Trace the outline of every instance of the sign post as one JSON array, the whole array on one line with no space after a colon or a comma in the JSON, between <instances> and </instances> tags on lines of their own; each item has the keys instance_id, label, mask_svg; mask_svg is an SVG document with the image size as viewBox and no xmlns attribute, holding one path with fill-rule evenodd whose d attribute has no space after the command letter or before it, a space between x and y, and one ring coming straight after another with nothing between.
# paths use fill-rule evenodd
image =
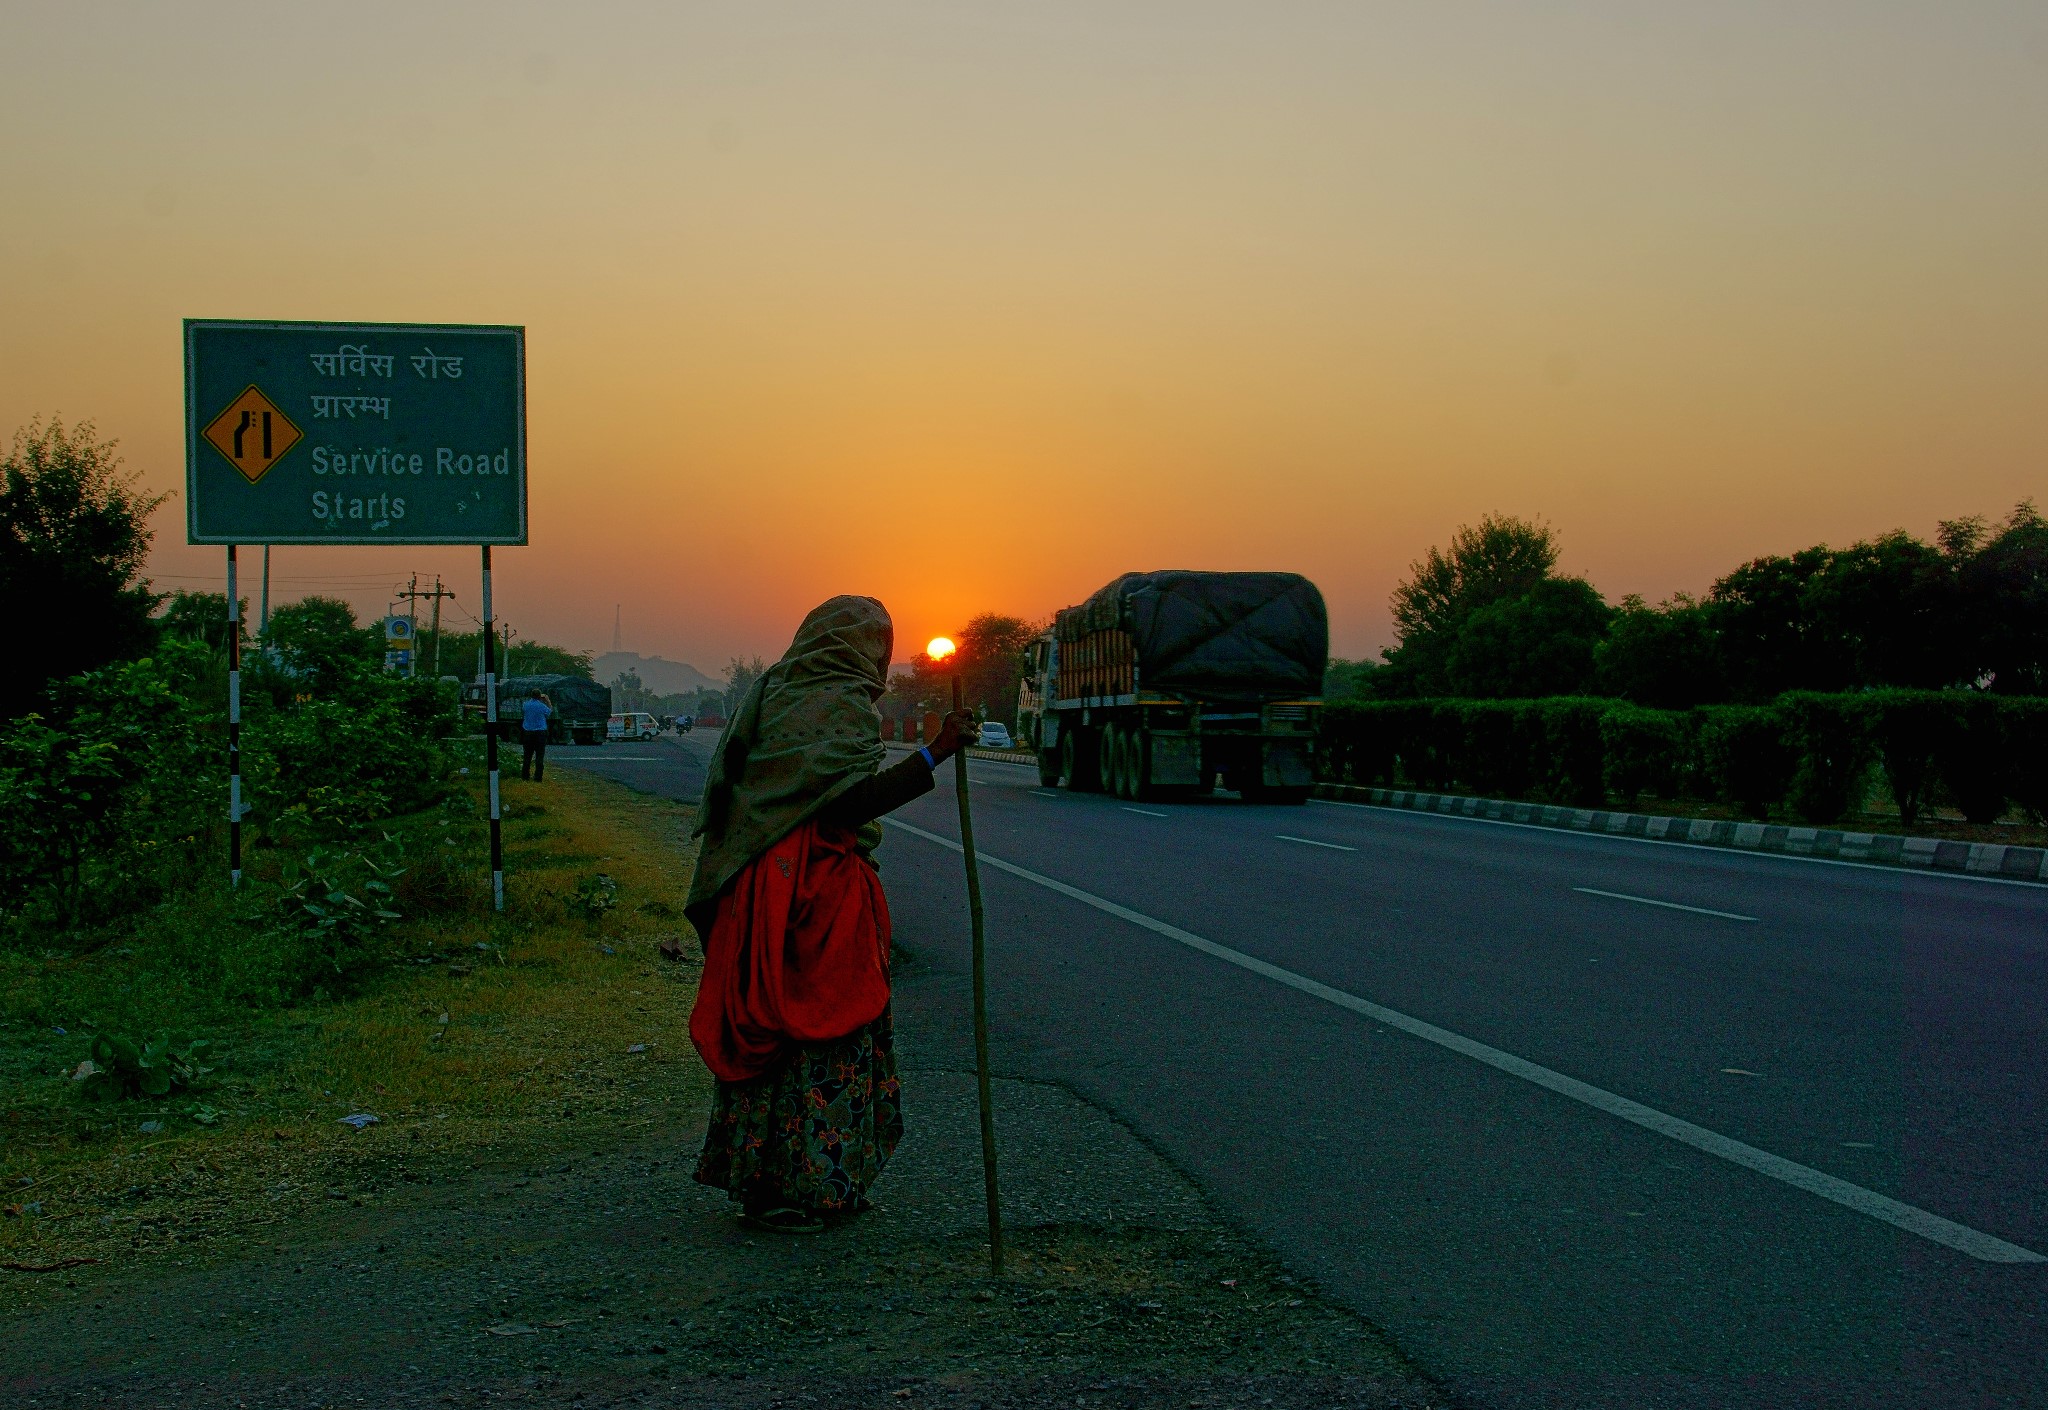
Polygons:
<instances>
[{"instance_id":1,"label":"sign post","mask_svg":"<svg viewBox=\"0 0 2048 1410\"><path fill-rule=\"evenodd\" d=\"M230 632L230 857L233 880L240 878L239 611L236 595L236 544L276 544L477 544L483 551L487 755L494 906L503 909L494 653L491 649L491 546L527 542L524 328L511 326L185 320L188 542L227 546Z\"/></svg>"}]
</instances>

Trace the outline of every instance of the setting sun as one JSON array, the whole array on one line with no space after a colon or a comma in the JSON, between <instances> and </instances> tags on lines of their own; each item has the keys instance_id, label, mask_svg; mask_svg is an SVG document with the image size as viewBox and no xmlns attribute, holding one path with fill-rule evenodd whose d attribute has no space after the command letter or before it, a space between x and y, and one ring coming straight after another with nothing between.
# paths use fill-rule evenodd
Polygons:
<instances>
[{"instance_id":1,"label":"setting sun","mask_svg":"<svg viewBox=\"0 0 2048 1410\"><path fill-rule=\"evenodd\" d=\"M931 640L926 649L927 656L935 661L943 660L953 655L957 648L954 642L949 638L941 636Z\"/></svg>"}]
</instances>

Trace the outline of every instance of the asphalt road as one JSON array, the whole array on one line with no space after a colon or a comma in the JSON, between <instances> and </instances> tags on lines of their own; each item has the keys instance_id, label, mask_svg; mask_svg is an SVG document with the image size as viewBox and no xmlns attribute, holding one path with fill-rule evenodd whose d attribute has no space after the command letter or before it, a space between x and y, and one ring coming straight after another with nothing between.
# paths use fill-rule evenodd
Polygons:
<instances>
[{"instance_id":1,"label":"asphalt road","mask_svg":"<svg viewBox=\"0 0 2048 1410\"><path fill-rule=\"evenodd\" d=\"M1335 805L1141 804L1041 790L1029 769L975 763L975 815L989 919L994 1043L999 1072L1063 1083L1119 1116L1199 1182L1218 1207L1370 1318L1470 1403L1491 1406L2048 1406L2048 1261L2048 1245L2048 890ZM899 938L919 960L897 1003L905 1042L967 1052L965 908L949 783L900 812L881 861ZM617 746L599 769L679 797L684 764L629 764Z\"/></svg>"}]
</instances>

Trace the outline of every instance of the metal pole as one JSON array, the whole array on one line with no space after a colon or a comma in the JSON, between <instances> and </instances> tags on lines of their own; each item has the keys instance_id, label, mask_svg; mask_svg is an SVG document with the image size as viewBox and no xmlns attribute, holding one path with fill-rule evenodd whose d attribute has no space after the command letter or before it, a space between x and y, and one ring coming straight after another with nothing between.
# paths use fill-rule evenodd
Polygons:
<instances>
[{"instance_id":1,"label":"metal pole","mask_svg":"<svg viewBox=\"0 0 2048 1410\"><path fill-rule=\"evenodd\" d=\"M440 674L440 617L442 593L441 580L437 574L435 585L435 593L433 601L432 624L433 646L433 672L437 680Z\"/></svg>"},{"instance_id":2,"label":"metal pole","mask_svg":"<svg viewBox=\"0 0 2048 1410\"><path fill-rule=\"evenodd\" d=\"M259 640L267 638L269 614L271 555L271 546L266 544L263 549L263 559L259 625Z\"/></svg>"},{"instance_id":3,"label":"metal pole","mask_svg":"<svg viewBox=\"0 0 2048 1410\"><path fill-rule=\"evenodd\" d=\"M237 545L227 545L228 683L228 734L230 865L231 886L238 888L241 877L241 781L239 751L240 731L240 617L238 596Z\"/></svg>"},{"instance_id":4,"label":"metal pole","mask_svg":"<svg viewBox=\"0 0 2048 1410\"><path fill-rule=\"evenodd\" d=\"M492 561L490 544L482 545L482 642L486 708L485 715L489 816L489 840L494 910L504 911L504 887L502 855L495 644L492 610Z\"/></svg>"},{"instance_id":5,"label":"metal pole","mask_svg":"<svg viewBox=\"0 0 2048 1410\"><path fill-rule=\"evenodd\" d=\"M1000 1277L1003 1272L1003 1244L998 1190L997 1157L993 1117L986 1000L984 914L970 811L967 749L964 744L956 754L956 790L968 896L972 944L972 1009L979 1105L980 1126L992 1276ZM962 677L956 672L951 679L954 712L962 710Z\"/></svg>"}]
</instances>

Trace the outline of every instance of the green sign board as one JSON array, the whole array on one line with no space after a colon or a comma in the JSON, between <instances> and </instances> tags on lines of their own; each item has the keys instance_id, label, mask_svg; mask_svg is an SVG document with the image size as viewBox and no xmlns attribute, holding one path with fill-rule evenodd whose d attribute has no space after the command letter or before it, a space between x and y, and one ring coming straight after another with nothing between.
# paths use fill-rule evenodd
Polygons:
<instances>
[{"instance_id":1,"label":"green sign board","mask_svg":"<svg viewBox=\"0 0 2048 1410\"><path fill-rule=\"evenodd\" d=\"M506 326L186 320L185 332L188 542L221 544L372 543L524 544L527 539L523 328Z\"/></svg>"}]
</instances>

